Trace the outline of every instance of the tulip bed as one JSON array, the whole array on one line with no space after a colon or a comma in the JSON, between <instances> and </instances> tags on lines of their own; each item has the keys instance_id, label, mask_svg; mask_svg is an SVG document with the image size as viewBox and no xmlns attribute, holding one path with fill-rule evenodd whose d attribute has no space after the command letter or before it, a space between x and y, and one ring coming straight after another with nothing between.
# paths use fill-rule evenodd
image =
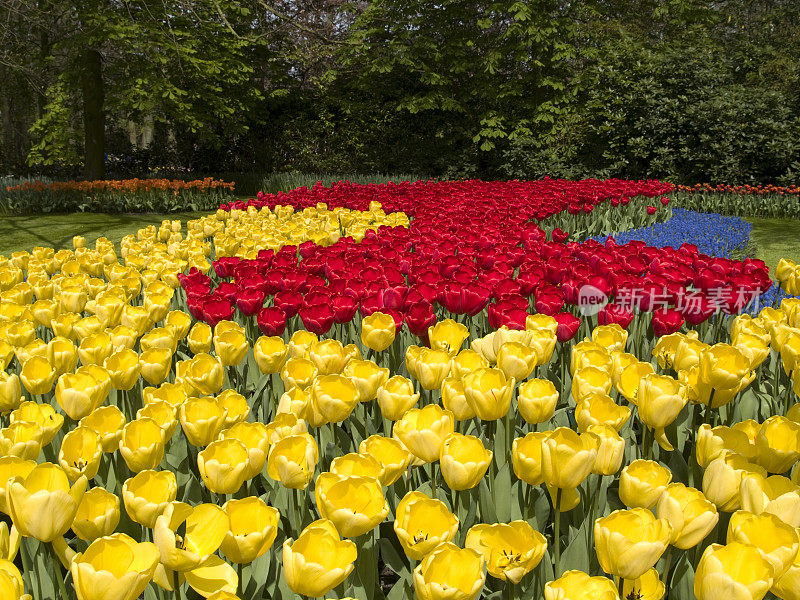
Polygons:
<instances>
[{"instance_id":1,"label":"tulip bed","mask_svg":"<svg viewBox=\"0 0 800 600\"><path fill-rule=\"evenodd\" d=\"M190 599L327 598L451 600L497 598L564 600L800 597L800 403L800 300L779 296L763 262L711 256L689 243L658 247L634 240L623 245L607 234L657 225L669 216L669 183L545 180L538 182L428 182L305 188L221 206L218 213L187 222L167 221L123 239L119 251L102 237L92 249L76 236L73 251L36 248L0 260L0 598ZM800 269L787 260L775 271L786 292L797 295Z\"/></svg>"}]
</instances>

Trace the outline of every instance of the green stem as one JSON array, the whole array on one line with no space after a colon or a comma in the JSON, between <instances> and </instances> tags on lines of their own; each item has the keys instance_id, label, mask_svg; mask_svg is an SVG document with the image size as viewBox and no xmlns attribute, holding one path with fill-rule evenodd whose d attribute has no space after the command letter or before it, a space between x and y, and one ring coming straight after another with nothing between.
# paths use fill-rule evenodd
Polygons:
<instances>
[{"instance_id":1,"label":"green stem","mask_svg":"<svg viewBox=\"0 0 800 600\"><path fill-rule=\"evenodd\" d=\"M515 586L513 582L509 580L506 580L505 585L503 589L503 596L504 600L512 600L516 597L515 590Z\"/></svg>"},{"instance_id":2,"label":"green stem","mask_svg":"<svg viewBox=\"0 0 800 600\"><path fill-rule=\"evenodd\" d=\"M27 581L25 588L32 593L33 591L33 572L30 558L28 554L27 546L26 542L27 538L20 539L20 545L19 550L23 566L23 581Z\"/></svg>"},{"instance_id":3,"label":"green stem","mask_svg":"<svg viewBox=\"0 0 800 600\"><path fill-rule=\"evenodd\" d=\"M173 572L173 580L175 599L178 600L182 600L183 598L179 577L179 573L177 570Z\"/></svg>"},{"instance_id":4,"label":"green stem","mask_svg":"<svg viewBox=\"0 0 800 600\"><path fill-rule=\"evenodd\" d=\"M55 549L52 544L47 544L51 557L54 563L52 568L53 568L54 587L57 587L59 591L60 597L66 600L69 598L64 581L64 577L62 575L62 570L60 560Z\"/></svg>"},{"instance_id":5,"label":"green stem","mask_svg":"<svg viewBox=\"0 0 800 600\"><path fill-rule=\"evenodd\" d=\"M243 585L243 564L241 563L236 564L237 570L238 581L237 586L237 594L239 597L243 597L244 588Z\"/></svg>"},{"instance_id":6,"label":"green stem","mask_svg":"<svg viewBox=\"0 0 800 600\"><path fill-rule=\"evenodd\" d=\"M560 541L561 519L561 513L560 508L562 493L562 488L557 488L554 508L555 514L554 544L555 558L554 573L556 578L560 577L560 564L561 554Z\"/></svg>"},{"instance_id":7,"label":"green stem","mask_svg":"<svg viewBox=\"0 0 800 600\"><path fill-rule=\"evenodd\" d=\"M673 552L674 547L670 544L667 549L666 554L665 561L665 565L663 570L664 576L665 592L664 597L669 597L670 584L671 578L671 572Z\"/></svg>"},{"instance_id":8,"label":"green stem","mask_svg":"<svg viewBox=\"0 0 800 600\"><path fill-rule=\"evenodd\" d=\"M435 499L437 498L436 466L435 462L431 462L429 465L429 473L431 492L431 497Z\"/></svg>"},{"instance_id":9,"label":"green stem","mask_svg":"<svg viewBox=\"0 0 800 600\"><path fill-rule=\"evenodd\" d=\"M621 600L625 600L624 591L624 582L625 580L621 577L620 576L618 584L618 588L619 596Z\"/></svg>"}]
</instances>

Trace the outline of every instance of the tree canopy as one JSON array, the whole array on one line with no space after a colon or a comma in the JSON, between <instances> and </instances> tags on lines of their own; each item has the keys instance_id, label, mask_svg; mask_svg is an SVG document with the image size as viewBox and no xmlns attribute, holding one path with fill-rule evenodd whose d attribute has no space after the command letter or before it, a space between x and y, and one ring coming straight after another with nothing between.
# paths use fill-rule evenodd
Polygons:
<instances>
[{"instance_id":1,"label":"tree canopy","mask_svg":"<svg viewBox=\"0 0 800 600\"><path fill-rule=\"evenodd\" d=\"M186 171L207 174L223 171L344 170L417 172L440 177L492 177L586 176L663 177L676 181L791 182L800 168L800 59L797 43L800 5L790 0L717 1L685 0L591 0L580 3L556 0L504 0L424 2L413 0L0 0L0 171L25 174L47 172L98 177Z\"/></svg>"}]
</instances>

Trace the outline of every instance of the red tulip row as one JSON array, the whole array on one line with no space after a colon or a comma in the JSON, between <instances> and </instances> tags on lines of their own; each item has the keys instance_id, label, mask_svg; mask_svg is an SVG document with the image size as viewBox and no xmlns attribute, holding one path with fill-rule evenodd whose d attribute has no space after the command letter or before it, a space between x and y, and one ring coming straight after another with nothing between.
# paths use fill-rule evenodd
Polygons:
<instances>
[{"instance_id":1,"label":"red tulip row","mask_svg":"<svg viewBox=\"0 0 800 600\"><path fill-rule=\"evenodd\" d=\"M379 310L393 315L398 329L403 325L423 339L440 306L451 314L473 316L485 310L488 327L524 328L529 311L553 315L560 322L559 337L563 341L575 335L581 323L578 307L588 314L599 312L598 323L618 323L627 328L636 311L653 312L652 325L657 336L676 331L685 323L696 326L719 310L733 315L772 285L764 262L750 259L739 261L708 257L689 244L677 249L648 247L638 241L625 244L568 241L568 234L556 229L548 241L545 231L533 220L546 218L578 205L591 207L605 201L622 201L635 195L658 196L670 187L660 182L580 181L545 180L538 182L467 182L318 187L274 195L260 195L258 200L227 205L224 209L292 204L297 210L323 202L356 210L369 209L369 202L380 201L385 211L401 210L414 217L409 227L382 227L359 243L346 236L327 248L311 242L260 252L254 261L224 256L213 263L219 284L194 269L181 278L191 314L212 324L232 317L235 310L255 318L265 335L281 335L288 320L298 314L305 328L318 334L327 333L335 323L349 323L358 311L364 316ZM585 306L596 296L595 310Z\"/></svg>"}]
</instances>

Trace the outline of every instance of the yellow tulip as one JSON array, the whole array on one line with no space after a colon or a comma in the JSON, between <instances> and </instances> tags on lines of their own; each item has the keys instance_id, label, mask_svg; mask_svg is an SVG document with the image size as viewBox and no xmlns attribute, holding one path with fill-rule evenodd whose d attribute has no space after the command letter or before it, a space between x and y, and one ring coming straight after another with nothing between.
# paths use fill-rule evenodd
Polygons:
<instances>
[{"instance_id":1,"label":"yellow tulip","mask_svg":"<svg viewBox=\"0 0 800 600\"><path fill-rule=\"evenodd\" d=\"M748 437L743 431L723 426L712 427L704 423L697 429L696 458L699 465L704 469L715 459L726 451L732 451L748 459L754 459L756 455L756 449Z\"/></svg>"},{"instance_id":2,"label":"yellow tulip","mask_svg":"<svg viewBox=\"0 0 800 600\"><path fill-rule=\"evenodd\" d=\"M315 495L317 508L322 517L332 521L340 534L347 538L358 537L372 530L385 519L389 511L389 506L384 497L380 483L376 478L356 476L342 476L330 472L319 475L315 483Z\"/></svg>"},{"instance_id":3,"label":"yellow tulip","mask_svg":"<svg viewBox=\"0 0 800 600\"><path fill-rule=\"evenodd\" d=\"M408 557L414 560L420 560L442 543L452 541L458 530L458 518L450 512L443 502L427 496L421 492L413 491L407 493L400 501L395 512L394 529L400 544Z\"/></svg>"},{"instance_id":4,"label":"yellow tulip","mask_svg":"<svg viewBox=\"0 0 800 600\"><path fill-rule=\"evenodd\" d=\"M213 341L213 334L210 326L203 322L199 322L194 324L188 333L187 340L190 350L194 355L203 354L207 354L211 349Z\"/></svg>"},{"instance_id":5,"label":"yellow tulip","mask_svg":"<svg viewBox=\"0 0 800 600\"><path fill-rule=\"evenodd\" d=\"M634 580L642 576L657 563L669 544L672 536L672 527L666 519L657 519L649 510L638 508L624 510L618 510L605 517L596 520L594 526L595 547L598 560L604 572L626 579Z\"/></svg>"},{"instance_id":6,"label":"yellow tulip","mask_svg":"<svg viewBox=\"0 0 800 600\"><path fill-rule=\"evenodd\" d=\"M178 422L176 416L176 411L175 407L165 401L159 400L147 404L136 412L136 418L140 419L145 417L153 419L163 431L164 435L165 444L171 439L177 427Z\"/></svg>"},{"instance_id":7,"label":"yellow tulip","mask_svg":"<svg viewBox=\"0 0 800 600\"><path fill-rule=\"evenodd\" d=\"M640 383L645 378L649 375L655 373L653 366L649 363L641 362L638 361L627 366L621 371L615 384L615 389L627 400L633 404L638 404L637 395Z\"/></svg>"},{"instance_id":8,"label":"yellow tulip","mask_svg":"<svg viewBox=\"0 0 800 600\"><path fill-rule=\"evenodd\" d=\"M367 402L377 398L378 390L385 385L389 378L390 372L388 368L380 367L375 362L357 359L353 360L349 360L343 369L343 374L351 379L358 389L360 402Z\"/></svg>"},{"instance_id":9,"label":"yellow tulip","mask_svg":"<svg viewBox=\"0 0 800 600\"><path fill-rule=\"evenodd\" d=\"M479 553L485 558L489 574L496 578L518 584L524 576L539 564L547 548L547 542L544 536L533 528L527 521L517 520L510 523L482 524L475 525L467 532L465 546Z\"/></svg>"},{"instance_id":10,"label":"yellow tulip","mask_svg":"<svg viewBox=\"0 0 800 600\"><path fill-rule=\"evenodd\" d=\"M670 543L676 547L683 550L696 546L713 530L719 519L716 506L712 503L697 489L688 487L681 483L671 483L665 488L658 501L657 508L657 516L662 519L666 519L672 526L672 537Z\"/></svg>"},{"instance_id":11,"label":"yellow tulip","mask_svg":"<svg viewBox=\"0 0 800 600\"><path fill-rule=\"evenodd\" d=\"M377 352L381 352L390 346L395 339L396 329L394 318L390 315L380 312L376 312L363 319L361 331L361 342L367 347Z\"/></svg>"},{"instance_id":12,"label":"yellow tulip","mask_svg":"<svg viewBox=\"0 0 800 600\"><path fill-rule=\"evenodd\" d=\"M525 330L544 329L551 331L552 333L556 333L558 324L555 318L551 316L542 314L535 314L526 316Z\"/></svg>"},{"instance_id":13,"label":"yellow tulip","mask_svg":"<svg viewBox=\"0 0 800 600\"><path fill-rule=\"evenodd\" d=\"M108 370L112 384L116 390L131 390L139 378L140 372L139 355L131 349L123 348L110 355L104 362L104 367Z\"/></svg>"},{"instance_id":14,"label":"yellow tulip","mask_svg":"<svg viewBox=\"0 0 800 600\"><path fill-rule=\"evenodd\" d=\"M440 391L444 408L453 412L454 418L458 421L470 420L477 415L467 401L462 380L452 376L444 379Z\"/></svg>"},{"instance_id":15,"label":"yellow tulip","mask_svg":"<svg viewBox=\"0 0 800 600\"><path fill-rule=\"evenodd\" d=\"M370 456L380 463L382 470L380 479L383 486L389 486L396 482L403 473L405 473L412 458L412 454L407 449L399 440L376 435L372 435L359 444L359 454Z\"/></svg>"},{"instance_id":16,"label":"yellow tulip","mask_svg":"<svg viewBox=\"0 0 800 600\"><path fill-rule=\"evenodd\" d=\"M164 401L177 409L182 403L186 401L188 397L186 388L180 383L163 383L157 388L146 386L143 391L143 398L145 404Z\"/></svg>"},{"instance_id":17,"label":"yellow tulip","mask_svg":"<svg viewBox=\"0 0 800 600\"><path fill-rule=\"evenodd\" d=\"M591 335L592 341L606 348L611 352L624 350L628 337L628 332L618 324L610 324L595 327Z\"/></svg>"},{"instance_id":18,"label":"yellow tulip","mask_svg":"<svg viewBox=\"0 0 800 600\"><path fill-rule=\"evenodd\" d=\"M431 390L440 388L444 379L449 375L451 365L450 356L445 351L426 348L421 349L415 370L412 374L419 382L422 388L427 390Z\"/></svg>"},{"instance_id":19,"label":"yellow tulip","mask_svg":"<svg viewBox=\"0 0 800 600\"><path fill-rule=\"evenodd\" d=\"M86 477L82 476L70 487L69 480L66 473L61 467L48 463L42 463L33 468L25 477L17 477L7 483L7 500L13 522L23 536L35 538L43 542L51 542L57 537L62 536L70 528L88 483Z\"/></svg>"},{"instance_id":20,"label":"yellow tulip","mask_svg":"<svg viewBox=\"0 0 800 600\"><path fill-rule=\"evenodd\" d=\"M214 394L220 391L223 385L225 377L224 369L218 360L205 353L199 353L194 356L190 363L186 374L186 378L193 388L200 394L205 396Z\"/></svg>"},{"instance_id":21,"label":"yellow tulip","mask_svg":"<svg viewBox=\"0 0 800 600\"><path fill-rule=\"evenodd\" d=\"M696 337L690 337L686 336L678 344L674 357L673 366L676 371L685 371L699 365L702 352L711 346L702 342Z\"/></svg>"},{"instance_id":22,"label":"yellow tulip","mask_svg":"<svg viewBox=\"0 0 800 600\"><path fill-rule=\"evenodd\" d=\"M28 460L37 460L43 446L43 433L39 425L35 422L23 421L17 421L12 423L6 428L0 429L0 454L4 457L13 457Z\"/></svg>"},{"instance_id":23,"label":"yellow tulip","mask_svg":"<svg viewBox=\"0 0 800 600\"><path fill-rule=\"evenodd\" d=\"M47 359L40 356L34 356L23 363L19 376L22 383L25 388L30 394L37 395L43 395L48 393L53 389L53 385L57 376L57 372Z\"/></svg>"},{"instance_id":24,"label":"yellow tulip","mask_svg":"<svg viewBox=\"0 0 800 600\"><path fill-rule=\"evenodd\" d=\"M281 371L280 376L286 390L296 387L303 389L309 388L315 380L318 374L317 370L313 363L307 358L295 357L291 357L286 362Z\"/></svg>"},{"instance_id":25,"label":"yellow tulip","mask_svg":"<svg viewBox=\"0 0 800 600\"><path fill-rule=\"evenodd\" d=\"M626 406L620 406L608 395L604 393L588 393L577 402L575 410L575 418L580 432L585 432L593 425L601 424L611 426L616 432L620 431L630 417L631 409Z\"/></svg>"},{"instance_id":26,"label":"yellow tulip","mask_svg":"<svg viewBox=\"0 0 800 600\"><path fill-rule=\"evenodd\" d=\"M518 411L527 423L534 425L548 421L553 416L559 397L558 392L551 381L543 379L532 379L520 385L518 392Z\"/></svg>"},{"instance_id":27,"label":"yellow tulip","mask_svg":"<svg viewBox=\"0 0 800 600\"><path fill-rule=\"evenodd\" d=\"M494 331L481 338L475 339L470 342L470 348L477 354L483 357L487 364L481 366L487 366L496 363L496 356L497 352L494 350L495 340L497 337L497 331ZM498 351L501 344L498 345Z\"/></svg>"},{"instance_id":28,"label":"yellow tulip","mask_svg":"<svg viewBox=\"0 0 800 600\"><path fill-rule=\"evenodd\" d=\"M311 387L311 398L314 409L320 413L327 422L340 423L348 418L358 403L359 399L358 389L350 378L340 375L321 375L316 378Z\"/></svg>"},{"instance_id":29,"label":"yellow tulip","mask_svg":"<svg viewBox=\"0 0 800 600\"><path fill-rule=\"evenodd\" d=\"M623 580L623 587L622 598L637 598L640 600L661 600L664 596L666 590L665 585L660 579L660 576L656 569L649 569L644 575L634 580Z\"/></svg>"},{"instance_id":30,"label":"yellow tulip","mask_svg":"<svg viewBox=\"0 0 800 600\"><path fill-rule=\"evenodd\" d=\"M82 540L91 542L98 538L110 535L115 531L120 519L120 504L117 496L100 487L94 487L85 493L79 505L73 522L71 526L76 535Z\"/></svg>"},{"instance_id":31,"label":"yellow tulip","mask_svg":"<svg viewBox=\"0 0 800 600\"><path fill-rule=\"evenodd\" d=\"M288 586L294 593L312 597L321 597L343 582L353 570L357 554L356 544L349 540L341 540L333 528L313 524L302 531L296 540L288 539L283 543L283 575Z\"/></svg>"},{"instance_id":32,"label":"yellow tulip","mask_svg":"<svg viewBox=\"0 0 800 600\"><path fill-rule=\"evenodd\" d=\"M110 335L107 332L101 331L87 336L83 338L77 350L82 365L89 365L91 364L102 365L106 358L111 355L113 348Z\"/></svg>"},{"instance_id":33,"label":"yellow tulip","mask_svg":"<svg viewBox=\"0 0 800 600\"><path fill-rule=\"evenodd\" d=\"M449 542L445 542L429 553L413 571L413 578L416 595L419 600L472 600L478 597L485 583L486 571L485 559L481 554L469 548L462 549Z\"/></svg>"},{"instance_id":34,"label":"yellow tulip","mask_svg":"<svg viewBox=\"0 0 800 600\"><path fill-rule=\"evenodd\" d=\"M99 435L88 427L77 427L66 434L62 440L58 457L59 463L66 473L71 481L76 481L80 476L84 476L88 479L93 479L97 474L103 453Z\"/></svg>"},{"instance_id":35,"label":"yellow tulip","mask_svg":"<svg viewBox=\"0 0 800 600\"><path fill-rule=\"evenodd\" d=\"M27 460L11 455L5 455L0 458L0 513L9 514L10 510L8 506L7 491L8 481L17 477L26 478L36 465L35 460Z\"/></svg>"},{"instance_id":36,"label":"yellow tulip","mask_svg":"<svg viewBox=\"0 0 800 600\"><path fill-rule=\"evenodd\" d=\"M39 426L42 440L41 445L45 446L49 444L63 425L64 419L63 415L56 412L52 405L44 403L38 403L31 401L21 402L20 406L11 413L9 418L12 425L16 422L29 422L34 423Z\"/></svg>"},{"instance_id":37,"label":"yellow tulip","mask_svg":"<svg viewBox=\"0 0 800 600\"><path fill-rule=\"evenodd\" d=\"M249 453L243 443L235 439L224 439L211 442L205 449L198 453L198 468L204 484L211 491L218 494L234 494L240 489L245 480L248 473L248 463Z\"/></svg>"},{"instance_id":38,"label":"yellow tulip","mask_svg":"<svg viewBox=\"0 0 800 600\"><path fill-rule=\"evenodd\" d=\"M342 477L351 476L356 476L372 478L380 481L383 486L384 469L383 465L375 458L369 454L351 453L335 457L330 466L330 472Z\"/></svg>"},{"instance_id":39,"label":"yellow tulip","mask_svg":"<svg viewBox=\"0 0 800 600\"><path fill-rule=\"evenodd\" d=\"M311 346L318 341L317 335L307 330L296 330L292 335L289 342L288 347L289 356L292 358L308 358L308 353Z\"/></svg>"},{"instance_id":40,"label":"yellow tulip","mask_svg":"<svg viewBox=\"0 0 800 600\"><path fill-rule=\"evenodd\" d=\"M773 416L764 421L755 439L757 454L756 461L770 473L783 473L789 470L797 461L800 456L800 424L781 416Z\"/></svg>"},{"instance_id":41,"label":"yellow tulip","mask_svg":"<svg viewBox=\"0 0 800 600\"><path fill-rule=\"evenodd\" d=\"M622 465L624 459L625 441L617 432L613 427L603 424L596 424L589 427L586 432L596 435L599 441L596 460L591 472L602 475L612 475L619 471Z\"/></svg>"},{"instance_id":42,"label":"yellow tulip","mask_svg":"<svg viewBox=\"0 0 800 600\"><path fill-rule=\"evenodd\" d=\"M263 374L271 374L280 372L288 356L288 349L282 338L275 336L261 336L256 341L253 348L255 360L260 370Z\"/></svg>"},{"instance_id":43,"label":"yellow tulip","mask_svg":"<svg viewBox=\"0 0 800 600\"><path fill-rule=\"evenodd\" d=\"M249 497L226 502L223 507L230 520L230 528L222 542L220 549L231 562L239 564L247 564L266 553L272 545L277 535L280 515L277 509L268 505L258 497Z\"/></svg>"},{"instance_id":44,"label":"yellow tulip","mask_svg":"<svg viewBox=\"0 0 800 600\"><path fill-rule=\"evenodd\" d=\"M174 473L170 471L161 471L145 470L126 480L123 485L122 496L126 512L132 520L144 527L152 529L155 525L156 520L165 510L168 505L175 500L177 493L177 481Z\"/></svg>"},{"instance_id":45,"label":"yellow tulip","mask_svg":"<svg viewBox=\"0 0 800 600\"><path fill-rule=\"evenodd\" d=\"M509 411L515 383L514 379L507 379L501 370L493 368L483 368L472 372L465 376L463 380L466 400L481 420L492 421L504 417Z\"/></svg>"},{"instance_id":46,"label":"yellow tulip","mask_svg":"<svg viewBox=\"0 0 800 600\"><path fill-rule=\"evenodd\" d=\"M740 488L741 505L743 510L756 514L768 513L776 516L792 527L800 527L800 487L786 477L775 475L766 478L755 473L743 476Z\"/></svg>"},{"instance_id":47,"label":"yellow tulip","mask_svg":"<svg viewBox=\"0 0 800 600\"><path fill-rule=\"evenodd\" d=\"M544 481L542 469L542 445L545 439L549 436L551 432L531 432L523 437L514 439L512 446L512 464L514 472L518 478L524 481L530 485L540 485Z\"/></svg>"},{"instance_id":48,"label":"yellow tulip","mask_svg":"<svg viewBox=\"0 0 800 600\"><path fill-rule=\"evenodd\" d=\"M301 434L307 432L307 427L305 421L292 413L278 413L273 421L265 426L265 431L267 438L269 444L273 444L287 436Z\"/></svg>"},{"instance_id":49,"label":"yellow tulip","mask_svg":"<svg viewBox=\"0 0 800 600\"><path fill-rule=\"evenodd\" d=\"M150 348L142 352L139 358L140 370L142 378L150 384L155 385L162 383L166 378L172 365L172 360L173 354L169 349L157 348Z\"/></svg>"},{"instance_id":50,"label":"yellow tulip","mask_svg":"<svg viewBox=\"0 0 800 600\"><path fill-rule=\"evenodd\" d=\"M72 373L67 373L60 376L55 389L55 396L60 406L69 417L74 420L79 420L88 415L101 405L105 401L104 386L87 371Z\"/></svg>"},{"instance_id":51,"label":"yellow tulip","mask_svg":"<svg viewBox=\"0 0 800 600\"><path fill-rule=\"evenodd\" d=\"M570 373L574 375L577 370L584 367L590 366L598 368L607 372L610 372L613 366L613 360L608 349L594 342L584 341L573 346L570 363Z\"/></svg>"},{"instance_id":52,"label":"yellow tulip","mask_svg":"<svg viewBox=\"0 0 800 600\"><path fill-rule=\"evenodd\" d=\"M451 359L451 365L450 374L457 379L461 379L467 374L480 368L484 368L490 366L489 361L481 354L471 349L464 349Z\"/></svg>"},{"instance_id":53,"label":"yellow tulip","mask_svg":"<svg viewBox=\"0 0 800 600\"><path fill-rule=\"evenodd\" d=\"M243 332L235 330L230 330L214 336L214 343L215 353L223 366L234 366L240 364L249 350L249 346L247 338Z\"/></svg>"},{"instance_id":54,"label":"yellow tulip","mask_svg":"<svg viewBox=\"0 0 800 600\"><path fill-rule=\"evenodd\" d=\"M771 587L774 577L770 563L765 559L754 546L737 542L725 545L711 544L705 549L695 573L693 593L698 600L756 600L764 597Z\"/></svg>"},{"instance_id":55,"label":"yellow tulip","mask_svg":"<svg viewBox=\"0 0 800 600\"><path fill-rule=\"evenodd\" d=\"M392 421L398 421L409 410L416 405L420 395L419 393L414 393L414 387L412 381L400 375L396 375L386 380L386 382L377 389L376 397L383 417Z\"/></svg>"},{"instance_id":56,"label":"yellow tulip","mask_svg":"<svg viewBox=\"0 0 800 600\"><path fill-rule=\"evenodd\" d=\"M175 310L168 312L164 320L164 325L172 334L175 340L181 340L187 337L188 334L192 325L192 321L191 316L184 312L179 310Z\"/></svg>"},{"instance_id":57,"label":"yellow tulip","mask_svg":"<svg viewBox=\"0 0 800 600\"><path fill-rule=\"evenodd\" d=\"M537 357L536 364L541 365L549 363L552 357L557 340L556 332L545 328L534 328L527 331L529 337L524 343L535 351Z\"/></svg>"},{"instance_id":58,"label":"yellow tulip","mask_svg":"<svg viewBox=\"0 0 800 600\"><path fill-rule=\"evenodd\" d=\"M10 530L7 523L4 521L0 523L0 560L13 562L18 552L21 540L21 536L15 526L12 524Z\"/></svg>"},{"instance_id":59,"label":"yellow tulip","mask_svg":"<svg viewBox=\"0 0 800 600\"><path fill-rule=\"evenodd\" d=\"M702 382L706 383L716 390L728 390L736 388L747 375L750 370L750 362L740 350L728 344L717 344L701 351L699 362L700 370L699 378Z\"/></svg>"},{"instance_id":60,"label":"yellow tulip","mask_svg":"<svg viewBox=\"0 0 800 600\"><path fill-rule=\"evenodd\" d=\"M250 479L261 473L266 461L270 440L270 433L267 426L262 423L241 422L234 425L220 434L218 439L233 439L242 443L247 451L248 455L245 472L245 480ZM305 431L304 422L298 421L304 425L302 431ZM286 435L294 435L294 433L287 433Z\"/></svg>"},{"instance_id":61,"label":"yellow tulip","mask_svg":"<svg viewBox=\"0 0 800 600\"><path fill-rule=\"evenodd\" d=\"M431 348L446 351L451 357L457 355L463 344L469 337L469 331L466 326L449 318L438 322L428 328L428 337Z\"/></svg>"},{"instance_id":62,"label":"yellow tulip","mask_svg":"<svg viewBox=\"0 0 800 600\"><path fill-rule=\"evenodd\" d=\"M217 551L230 528L230 521L228 515L221 507L211 504L201 504L193 506L180 502L171 502L156 520L153 536L154 542L161 554L161 562L166 568L180 572L186 572L202 565ZM176 532L185 523L185 535L181 536Z\"/></svg>"},{"instance_id":63,"label":"yellow tulip","mask_svg":"<svg viewBox=\"0 0 800 600\"><path fill-rule=\"evenodd\" d=\"M654 461L648 460L634 460L622 470L619 482L619 498L628 508L652 508L658 501L662 493L670 483L673 477L670 470Z\"/></svg>"},{"instance_id":64,"label":"yellow tulip","mask_svg":"<svg viewBox=\"0 0 800 600\"><path fill-rule=\"evenodd\" d=\"M601 368L593 366L585 366L576 370L573 376L572 387L572 395L576 402L578 402L590 394L601 394L605 395L610 392L613 382L612 378L609 372Z\"/></svg>"},{"instance_id":65,"label":"yellow tulip","mask_svg":"<svg viewBox=\"0 0 800 600\"><path fill-rule=\"evenodd\" d=\"M451 433L443 442L439 459L443 477L450 490L464 490L474 488L485 475L493 457L493 452L485 448L482 441L474 436L457 433Z\"/></svg>"},{"instance_id":66,"label":"yellow tulip","mask_svg":"<svg viewBox=\"0 0 800 600\"><path fill-rule=\"evenodd\" d=\"M345 352L341 342L334 339L327 339L315 342L309 349L309 358L317 369L320 375L341 374L350 358Z\"/></svg>"},{"instance_id":67,"label":"yellow tulip","mask_svg":"<svg viewBox=\"0 0 800 600\"><path fill-rule=\"evenodd\" d=\"M754 545L761 554L771 565L773 569L773 577L777 579L785 573L792 564L800 549L797 530L784 522L774 515L767 513L757 515L741 510L733 514L729 522L727 533L727 543L738 542Z\"/></svg>"},{"instance_id":68,"label":"yellow tulip","mask_svg":"<svg viewBox=\"0 0 800 600\"><path fill-rule=\"evenodd\" d=\"M545 583L544 594L544 600L620 600L617 590L617 586L607 578L598 576L592 577L582 571L573 570L565 572L559 579Z\"/></svg>"},{"instance_id":69,"label":"yellow tulip","mask_svg":"<svg viewBox=\"0 0 800 600\"><path fill-rule=\"evenodd\" d=\"M137 338L137 332L130 328L122 325L121 325L109 330L113 349L117 351L124 349L133 349Z\"/></svg>"},{"instance_id":70,"label":"yellow tulip","mask_svg":"<svg viewBox=\"0 0 800 600\"><path fill-rule=\"evenodd\" d=\"M740 485L744 476L754 472L766 478L767 474L763 468L732 452L726 451L708 464L704 473L702 483L702 491L708 499L716 505L719 510L727 512L733 512L741 507Z\"/></svg>"},{"instance_id":71,"label":"yellow tulip","mask_svg":"<svg viewBox=\"0 0 800 600\"><path fill-rule=\"evenodd\" d=\"M661 447L669 452L673 449L665 435L665 428L673 422L688 401L687 391L684 385L671 377L651 374L644 377L640 382L637 394L637 402L640 420L649 428L655 430L656 439Z\"/></svg>"},{"instance_id":72,"label":"yellow tulip","mask_svg":"<svg viewBox=\"0 0 800 600\"><path fill-rule=\"evenodd\" d=\"M585 433L580 435L568 428L560 427L554 431L542 441L542 475L545 482L557 488L566 489L576 489L590 473L595 463L599 441L593 434Z\"/></svg>"},{"instance_id":73,"label":"yellow tulip","mask_svg":"<svg viewBox=\"0 0 800 600\"><path fill-rule=\"evenodd\" d=\"M233 389L229 388L221 392L216 398L216 402L226 411L223 428L227 429L235 424L246 420L250 413L250 407L244 396Z\"/></svg>"},{"instance_id":74,"label":"yellow tulip","mask_svg":"<svg viewBox=\"0 0 800 600\"><path fill-rule=\"evenodd\" d=\"M4 371L0 371L0 414L6 414L16 409L20 404L22 400L21 387L19 377L15 374Z\"/></svg>"},{"instance_id":75,"label":"yellow tulip","mask_svg":"<svg viewBox=\"0 0 800 600\"><path fill-rule=\"evenodd\" d=\"M316 442L308 433L284 437L273 445L270 449L267 461L267 472L272 479L279 481L286 487L292 489L304 489L313 478L319 454Z\"/></svg>"},{"instance_id":76,"label":"yellow tulip","mask_svg":"<svg viewBox=\"0 0 800 600\"><path fill-rule=\"evenodd\" d=\"M160 559L159 549L150 542L138 543L125 534L118 533L106 537L102 537L92 542L85 552L76 554L71 563L70 568L76 592L80 600L134 600L140 596L153 578Z\"/></svg>"},{"instance_id":77,"label":"yellow tulip","mask_svg":"<svg viewBox=\"0 0 800 600\"><path fill-rule=\"evenodd\" d=\"M800 596L800 552L798 554L784 574L779 577L775 577L773 586L770 591L776 596L782 600L797 600Z\"/></svg>"},{"instance_id":78,"label":"yellow tulip","mask_svg":"<svg viewBox=\"0 0 800 600\"><path fill-rule=\"evenodd\" d=\"M320 426L324 424L324 420L321 415L314 414L309 392L298 387L292 387L282 394L278 401L277 414L290 413L301 419L306 420L313 426ZM317 425L310 421L312 417L318 419Z\"/></svg>"},{"instance_id":79,"label":"yellow tulip","mask_svg":"<svg viewBox=\"0 0 800 600\"><path fill-rule=\"evenodd\" d=\"M92 430L98 435L103 452L108 453L115 452L118 448L119 440L122 434L122 429L126 422L126 420L120 409L115 406L100 406L91 413L80 420L79 426L86 427Z\"/></svg>"},{"instance_id":80,"label":"yellow tulip","mask_svg":"<svg viewBox=\"0 0 800 600\"><path fill-rule=\"evenodd\" d=\"M178 410L178 414L182 429L189 443L197 447L205 447L217 438L225 423L226 411L214 398L208 397L192 398L181 404Z\"/></svg>"},{"instance_id":81,"label":"yellow tulip","mask_svg":"<svg viewBox=\"0 0 800 600\"><path fill-rule=\"evenodd\" d=\"M163 457L165 448L164 433L155 420L146 417L131 421L124 426L119 441L119 451L127 466L132 472L137 473L144 470L153 469L159 465Z\"/></svg>"},{"instance_id":82,"label":"yellow tulip","mask_svg":"<svg viewBox=\"0 0 800 600\"><path fill-rule=\"evenodd\" d=\"M445 438L454 431L454 418L452 412L432 404L420 409L412 408L405 413L402 418L395 422L393 429L393 437L398 438L413 455L426 463L435 462L439 458Z\"/></svg>"},{"instance_id":83,"label":"yellow tulip","mask_svg":"<svg viewBox=\"0 0 800 600\"><path fill-rule=\"evenodd\" d=\"M497 366L504 374L507 378L519 381L523 381L531 374L538 363L538 358L535 349L518 342L507 342L500 349L497 355Z\"/></svg>"}]
</instances>

